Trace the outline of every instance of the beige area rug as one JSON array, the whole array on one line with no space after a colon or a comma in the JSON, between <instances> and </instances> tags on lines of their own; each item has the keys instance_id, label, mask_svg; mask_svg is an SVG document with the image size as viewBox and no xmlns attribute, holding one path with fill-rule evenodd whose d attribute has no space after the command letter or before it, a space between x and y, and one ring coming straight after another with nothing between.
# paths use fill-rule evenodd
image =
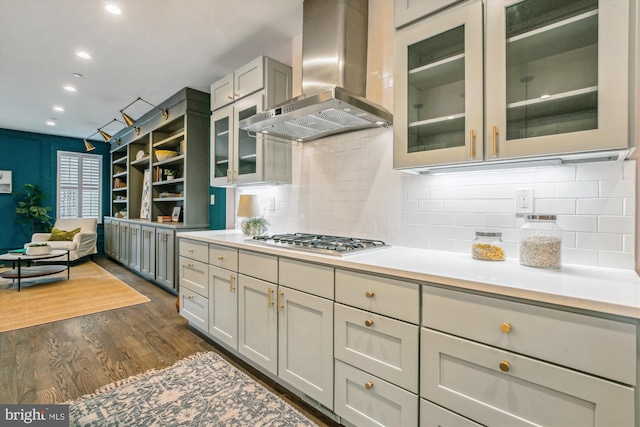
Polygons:
<instances>
[{"instance_id":1,"label":"beige area rug","mask_svg":"<svg viewBox=\"0 0 640 427\"><path fill-rule=\"evenodd\" d=\"M88 261L71 267L70 279L66 280L66 272L34 279L22 280L22 290L18 292L17 285L6 279L0 279L0 332L4 332L118 308L149 302L149 298L139 293L93 262Z\"/></svg>"}]
</instances>

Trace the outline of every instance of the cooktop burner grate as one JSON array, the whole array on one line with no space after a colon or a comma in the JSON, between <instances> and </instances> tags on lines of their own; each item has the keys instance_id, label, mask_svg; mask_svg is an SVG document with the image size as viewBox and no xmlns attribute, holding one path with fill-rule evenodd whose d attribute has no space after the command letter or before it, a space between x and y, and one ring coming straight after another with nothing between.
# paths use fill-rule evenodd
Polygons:
<instances>
[{"instance_id":1,"label":"cooktop burner grate","mask_svg":"<svg viewBox=\"0 0 640 427\"><path fill-rule=\"evenodd\" d=\"M369 250L391 247L384 242L379 240L365 239L305 233L289 233L287 234L280 234L256 236L248 240L250 242L272 246L311 251L321 253L340 256L357 253Z\"/></svg>"}]
</instances>

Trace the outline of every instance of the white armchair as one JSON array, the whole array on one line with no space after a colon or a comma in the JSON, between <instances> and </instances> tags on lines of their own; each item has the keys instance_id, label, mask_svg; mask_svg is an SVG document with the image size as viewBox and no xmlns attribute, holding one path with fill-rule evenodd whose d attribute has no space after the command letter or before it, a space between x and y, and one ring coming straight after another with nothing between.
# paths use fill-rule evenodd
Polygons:
<instances>
[{"instance_id":1,"label":"white armchair","mask_svg":"<svg viewBox=\"0 0 640 427\"><path fill-rule=\"evenodd\" d=\"M76 233L72 241L48 241L52 233L37 233L33 234L31 242L26 244L25 247L33 243L48 243L54 250L58 249L69 250L69 260L74 261L88 255L92 255L97 253L97 220L85 218L75 218L71 219L57 219L53 227L60 230L71 231L80 228L80 232ZM66 256L59 259L66 261ZM56 257L50 261L58 260Z\"/></svg>"}]
</instances>

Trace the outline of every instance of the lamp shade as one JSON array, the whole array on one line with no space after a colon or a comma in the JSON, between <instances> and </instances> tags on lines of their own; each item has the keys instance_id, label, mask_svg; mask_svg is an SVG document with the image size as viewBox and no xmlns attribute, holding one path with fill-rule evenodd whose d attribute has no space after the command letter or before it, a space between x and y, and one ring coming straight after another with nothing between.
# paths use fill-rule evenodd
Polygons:
<instances>
[{"instance_id":1,"label":"lamp shade","mask_svg":"<svg viewBox=\"0 0 640 427\"><path fill-rule=\"evenodd\" d=\"M240 195L238 206L237 216L240 217L250 218L253 217L259 217L261 213L259 204L258 195Z\"/></svg>"}]
</instances>

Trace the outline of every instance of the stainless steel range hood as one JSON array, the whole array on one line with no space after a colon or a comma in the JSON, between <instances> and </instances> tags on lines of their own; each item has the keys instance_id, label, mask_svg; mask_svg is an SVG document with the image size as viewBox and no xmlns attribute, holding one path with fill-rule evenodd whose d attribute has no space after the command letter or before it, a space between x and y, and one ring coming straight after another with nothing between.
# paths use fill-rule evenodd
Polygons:
<instances>
[{"instance_id":1,"label":"stainless steel range hood","mask_svg":"<svg viewBox=\"0 0 640 427\"><path fill-rule=\"evenodd\" d=\"M366 85L368 7L368 0L305 0L303 6L302 95L241 121L238 126L242 129L296 141L305 142L335 134L375 127L388 127L392 122L392 115L385 109L365 99Z\"/></svg>"}]
</instances>

